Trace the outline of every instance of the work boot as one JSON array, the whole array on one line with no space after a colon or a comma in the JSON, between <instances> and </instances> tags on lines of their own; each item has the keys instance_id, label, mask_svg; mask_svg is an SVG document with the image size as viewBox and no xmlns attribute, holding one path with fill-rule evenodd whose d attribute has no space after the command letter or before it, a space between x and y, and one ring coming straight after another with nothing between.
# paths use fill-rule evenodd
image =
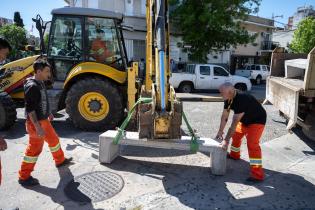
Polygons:
<instances>
[{"instance_id":1,"label":"work boot","mask_svg":"<svg viewBox=\"0 0 315 210\"><path fill-rule=\"evenodd\" d=\"M69 158L65 158L64 162L63 162L60 164L56 165L57 168L67 165L71 163L72 163L73 158L71 157Z\"/></svg>"},{"instance_id":2,"label":"work boot","mask_svg":"<svg viewBox=\"0 0 315 210\"><path fill-rule=\"evenodd\" d=\"M39 184L39 183L38 179L34 178L33 178L31 175L28 179L24 180L19 179L18 181L20 185L25 186L35 186Z\"/></svg>"}]
</instances>

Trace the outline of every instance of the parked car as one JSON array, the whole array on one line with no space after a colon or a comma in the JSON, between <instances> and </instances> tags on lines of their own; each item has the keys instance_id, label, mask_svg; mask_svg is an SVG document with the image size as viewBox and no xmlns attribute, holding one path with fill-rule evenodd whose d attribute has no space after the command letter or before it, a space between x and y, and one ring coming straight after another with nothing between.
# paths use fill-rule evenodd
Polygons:
<instances>
[{"instance_id":1,"label":"parked car","mask_svg":"<svg viewBox=\"0 0 315 210\"><path fill-rule=\"evenodd\" d=\"M232 75L224 68L218 65L208 64L188 64L183 72L179 73L173 73L170 79L170 83L172 84L175 89L179 89L180 92L189 93L195 90L218 90L221 85L226 82L230 82L238 89L243 91L247 91L251 90L252 85L249 79L244 77Z\"/></svg>"},{"instance_id":2,"label":"parked car","mask_svg":"<svg viewBox=\"0 0 315 210\"><path fill-rule=\"evenodd\" d=\"M247 64L244 69L239 69L235 71L235 74L239 76L242 76L248 78L253 82L258 85L262 83L264 80L265 82L267 78L270 74L270 68L268 65L252 64Z\"/></svg>"}]
</instances>

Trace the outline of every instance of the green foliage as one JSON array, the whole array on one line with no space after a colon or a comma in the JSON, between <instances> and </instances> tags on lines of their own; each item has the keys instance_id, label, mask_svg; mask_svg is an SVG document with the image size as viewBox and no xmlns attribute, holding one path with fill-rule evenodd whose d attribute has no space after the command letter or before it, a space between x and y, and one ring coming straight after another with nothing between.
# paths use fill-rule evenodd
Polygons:
<instances>
[{"instance_id":1,"label":"green foliage","mask_svg":"<svg viewBox=\"0 0 315 210\"><path fill-rule=\"evenodd\" d=\"M315 46L315 18L310 17L303 20L299 23L298 28L294 33L294 37L292 42L290 46L288 47L295 53L309 53Z\"/></svg>"},{"instance_id":2,"label":"green foliage","mask_svg":"<svg viewBox=\"0 0 315 210\"><path fill-rule=\"evenodd\" d=\"M49 41L49 34L45 34L44 37L44 42L46 49L48 47Z\"/></svg>"},{"instance_id":3,"label":"green foliage","mask_svg":"<svg viewBox=\"0 0 315 210\"><path fill-rule=\"evenodd\" d=\"M18 26L23 28L24 26L23 19L21 17L19 12L15 12L14 15L14 23Z\"/></svg>"},{"instance_id":4,"label":"green foliage","mask_svg":"<svg viewBox=\"0 0 315 210\"><path fill-rule=\"evenodd\" d=\"M20 50L22 48L27 44L26 33L25 29L16 25L6 25L0 28L0 36L5 38L9 42L12 47L12 50L9 56L10 59L18 59L21 53Z\"/></svg>"},{"instance_id":5,"label":"green foliage","mask_svg":"<svg viewBox=\"0 0 315 210\"><path fill-rule=\"evenodd\" d=\"M241 21L245 20L249 14L257 12L261 0L204 0L200 1L192 0L170 0L171 7L171 19L173 24L181 34L184 43L192 47L187 50L191 60L201 62L207 61L207 55L210 50L218 50L224 48L228 48L231 46L236 46L239 44L247 44L254 41L256 37L249 34L241 25Z\"/></svg>"}]
</instances>

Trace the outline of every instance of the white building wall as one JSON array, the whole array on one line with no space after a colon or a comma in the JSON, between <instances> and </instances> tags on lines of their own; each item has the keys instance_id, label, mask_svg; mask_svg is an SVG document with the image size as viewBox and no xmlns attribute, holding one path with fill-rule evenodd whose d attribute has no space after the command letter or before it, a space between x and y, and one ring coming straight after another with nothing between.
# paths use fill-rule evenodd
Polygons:
<instances>
[{"instance_id":1,"label":"white building wall","mask_svg":"<svg viewBox=\"0 0 315 210\"><path fill-rule=\"evenodd\" d=\"M294 30L290 30L292 31L277 31L273 33L273 40L274 42L278 42L280 47L288 48L288 45L292 42L294 34Z\"/></svg>"},{"instance_id":2,"label":"white building wall","mask_svg":"<svg viewBox=\"0 0 315 210\"><path fill-rule=\"evenodd\" d=\"M231 51L227 50L225 51L221 51L209 53L208 58L208 63L219 64L228 64L230 63Z\"/></svg>"},{"instance_id":3,"label":"white building wall","mask_svg":"<svg viewBox=\"0 0 315 210\"><path fill-rule=\"evenodd\" d=\"M124 0L125 2L125 14L131 16L134 14L134 0Z\"/></svg>"},{"instance_id":4,"label":"white building wall","mask_svg":"<svg viewBox=\"0 0 315 210\"><path fill-rule=\"evenodd\" d=\"M98 9L99 7L99 0L89 0L87 4L87 7L90 8Z\"/></svg>"},{"instance_id":5,"label":"white building wall","mask_svg":"<svg viewBox=\"0 0 315 210\"><path fill-rule=\"evenodd\" d=\"M128 60L134 59L132 58L134 57L133 50L133 40L127 39L125 39L125 44Z\"/></svg>"}]
</instances>

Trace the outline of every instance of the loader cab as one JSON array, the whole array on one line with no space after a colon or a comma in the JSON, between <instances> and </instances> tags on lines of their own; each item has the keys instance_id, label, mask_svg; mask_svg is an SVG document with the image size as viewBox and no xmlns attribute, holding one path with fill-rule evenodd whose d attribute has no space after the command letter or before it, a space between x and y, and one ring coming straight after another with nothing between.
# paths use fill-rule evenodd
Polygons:
<instances>
[{"instance_id":1,"label":"loader cab","mask_svg":"<svg viewBox=\"0 0 315 210\"><path fill-rule=\"evenodd\" d=\"M122 19L122 15L118 13L103 10L87 8L80 8L66 7L64 8L56 9L52 11L53 18L51 24L49 39L49 43L47 49L47 55L50 62L51 62L55 69L53 73L55 80L64 81L66 78L70 70L76 65L82 62L95 62L107 65L121 71L126 71L127 67L127 58L121 26Z\"/></svg>"}]
</instances>

